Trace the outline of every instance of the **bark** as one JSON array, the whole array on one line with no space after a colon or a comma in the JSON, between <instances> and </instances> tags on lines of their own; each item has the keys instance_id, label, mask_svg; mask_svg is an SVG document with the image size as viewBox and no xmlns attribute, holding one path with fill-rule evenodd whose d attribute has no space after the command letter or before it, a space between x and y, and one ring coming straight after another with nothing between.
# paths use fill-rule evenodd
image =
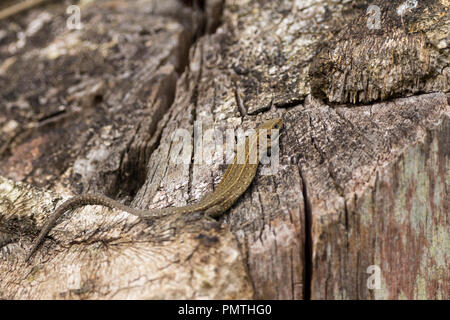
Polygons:
<instances>
[{"instance_id":1,"label":"bark","mask_svg":"<svg viewBox=\"0 0 450 320\"><path fill-rule=\"evenodd\" d=\"M423 1L400 12L403 1L380 2L382 29L366 31L368 1L163 1L98 1L81 5L83 30L67 30L66 2L51 2L0 22L0 275L0 297L4 299L226 298L307 299L444 299L450 298L449 251L450 114L448 86L448 1ZM201 121L203 128L253 128L263 120L281 116L285 124L280 139L280 164L273 175L265 175L262 165L251 187L217 223L195 214L179 218L167 217L145 222L126 213L92 205L66 213L29 264L24 262L26 250L56 206L72 195L87 192L102 193L138 208L156 208L191 203L215 188L226 167L218 154L210 164L177 164L170 160L181 152L182 141L172 139L176 129L186 129L194 138L194 123ZM371 265L380 267L381 288L369 289ZM194 147L188 157L195 159Z\"/></svg>"}]
</instances>

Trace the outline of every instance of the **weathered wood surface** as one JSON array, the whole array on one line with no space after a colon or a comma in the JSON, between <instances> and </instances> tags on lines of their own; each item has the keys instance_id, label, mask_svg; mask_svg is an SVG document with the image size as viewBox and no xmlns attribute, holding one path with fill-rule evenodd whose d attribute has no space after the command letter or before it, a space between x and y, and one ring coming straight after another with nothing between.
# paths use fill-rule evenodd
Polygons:
<instances>
[{"instance_id":1,"label":"weathered wood surface","mask_svg":"<svg viewBox=\"0 0 450 320\"><path fill-rule=\"evenodd\" d=\"M357 38L343 32L353 25L362 28L368 1L224 1L210 1L203 7L199 1L94 1L82 5L82 31L66 30L65 3L51 3L0 23L0 175L0 297L9 299L30 298L258 298L281 299L381 299L417 298L444 299L450 298L449 251L450 114L448 87L448 22L440 13L449 7L448 1L424 1L401 17L388 13L393 33L383 30ZM177 127L193 132L194 121L201 121L204 128L247 128L277 115L286 122L280 140L280 166L274 175L258 174L250 189L217 224L194 215L180 221L169 218L147 223L125 213L96 206L85 207L65 216L29 264L24 263L25 252L50 213L65 197L83 192L100 192L142 208L182 205L195 200L214 188L226 168L217 161L210 164L174 164L169 158L180 151L180 142L170 138ZM401 41L384 49L394 54L382 57L368 51L368 42L383 43L399 34L408 48L410 41L420 41L413 51L406 50ZM369 69L364 82L357 78L361 65L390 61L395 54L402 57L398 72ZM368 267L377 264L381 270L381 289L367 289ZM409 28L435 18L435 29L425 24L411 36ZM411 60L424 56L422 73ZM401 5L403 1L391 1L391 7L382 7L385 13ZM368 59L361 59L355 52L363 52ZM394 80L385 85L386 74Z\"/></svg>"}]
</instances>

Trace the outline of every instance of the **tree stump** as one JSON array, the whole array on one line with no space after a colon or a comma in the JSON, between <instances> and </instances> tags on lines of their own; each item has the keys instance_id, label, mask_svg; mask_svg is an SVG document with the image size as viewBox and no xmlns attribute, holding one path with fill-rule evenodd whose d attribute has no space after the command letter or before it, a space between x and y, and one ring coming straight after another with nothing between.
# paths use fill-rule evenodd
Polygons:
<instances>
[{"instance_id":1,"label":"tree stump","mask_svg":"<svg viewBox=\"0 0 450 320\"><path fill-rule=\"evenodd\" d=\"M370 2L366 1L221 1L96 0L79 2L82 29L68 29L68 1L48 2L0 21L0 246L0 299L449 299L450 137L448 19L449 4L447 0ZM280 139L279 164L274 173L266 176L261 165L251 186L232 208L215 222L193 213L180 219L168 216L148 223L126 213L98 206L88 206L66 213L28 264L23 260L38 232L55 208L70 196L82 193L101 193L137 208L157 208L186 205L213 191L226 169L221 155L214 154L212 163L177 163L171 160L182 151L182 142L172 134L181 128L194 137L194 129L199 122L203 129L249 129L274 116L284 119ZM193 161L197 156L195 146L188 155ZM367 24L378 17L380 24Z\"/></svg>"}]
</instances>

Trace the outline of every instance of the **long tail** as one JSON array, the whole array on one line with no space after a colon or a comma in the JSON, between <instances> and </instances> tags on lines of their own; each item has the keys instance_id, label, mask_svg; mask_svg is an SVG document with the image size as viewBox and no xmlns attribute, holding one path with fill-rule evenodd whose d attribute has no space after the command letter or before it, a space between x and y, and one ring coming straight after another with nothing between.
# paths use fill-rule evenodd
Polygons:
<instances>
[{"instance_id":1,"label":"long tail","mask_svg":"<svg viewBox=\"0 0 450 320\"><path fill-rule=\"evenodd\" d=\"M155 216L157 210L152 210L152 211L136 209L126 206L117 201L102 195L91 195L88 194L84 195L78 195L64 202L51 216L40 232L37 238L34 242L31 249L24 260L28 261L41 244L58 219L62 216L63 213L69 210L86 205L102 205L107 207L124 211L140 217L148 217Z\"/></svg>"}]
</instances>

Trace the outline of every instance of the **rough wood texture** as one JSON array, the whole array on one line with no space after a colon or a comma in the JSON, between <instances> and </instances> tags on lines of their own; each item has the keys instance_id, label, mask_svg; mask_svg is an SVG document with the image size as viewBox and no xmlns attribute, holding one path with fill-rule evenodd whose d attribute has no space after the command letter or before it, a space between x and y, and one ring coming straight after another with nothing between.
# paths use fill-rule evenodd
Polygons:
<instances>
[{"instance_id":1,"label":"rough wood texture","mask_svg":"<svg viewBox=\"0 0 450 320\"><path fill-rule=\"evenodd\" d=\"M377 18L372 10L367 13L366 6L354 10L356 17L340 32L326 43L321 51L315 58L310 71L312 94L331 103L367 103L424 92L445 91L448 87L450 74L449 69L449 58L447 44L450 27L448 0L414 1L394 0L396 1L376 1L369 3L380 11L379 25L372 24L372 19Z\"/></svg>"},{"instance_id":2,"label":"rough wood texture","mask_svg":"<svg viewBox=\"0 0 450 320\"><path fill-rule=\"evenodd\" d=\"M353 36L343 37L349 25L361 30L368 1L224 1L208 1L156 2L158 1L95 1L82 7L83 31L66 31L63 4L47 4L15 18L20 24L10 21L1 22L0 47L0 118L0 246L0 298L206 298L351 299L450 298L449 251L450 114L448 88L448 43L447 19L438 20L435 29L427 22L437 15L433 5L448 9L448 1L421 1L412 21L403 15L401 23L410 28L420 16L428 27L413 34L401 30L397 19L392 34L382 30L355 46ZM177 127L193 132L194 121L202 121L203 128L249 128L275 115L284 119L285 127L280 138L280 166L274 175L264 175L261 167L251 188L217 224L193 214L182 219L164 218L147 224L127 214L99 207L86 207L69 214L61 220L30 264L23 264L25 251L63 195L92 191L103 193L143 209L186 204L213 190L225 170L221 160L208 164L175 164L169 159L180 152L181 142L171 139ZM371 55L364 45L392 40L397 33L402 40L388 48L404 57L397 71L388 68L366 74L366 83L357 78L361 65L391 60L392 56ZM368 266L377 264L381 270L381 290L367 289ZM421 71L411 62L423 54L429 64ZM424 39L435 39L440 48L424 45ZM397 79L392 87L382 86L387 77ZM381 85L377 95L370 88L363 83ZM420 43L414 50L406 50L411 43ZM355 55L364 51L369 62ZM340 67L350 76L342 77Z\"/></svg>"}]
</instances>

